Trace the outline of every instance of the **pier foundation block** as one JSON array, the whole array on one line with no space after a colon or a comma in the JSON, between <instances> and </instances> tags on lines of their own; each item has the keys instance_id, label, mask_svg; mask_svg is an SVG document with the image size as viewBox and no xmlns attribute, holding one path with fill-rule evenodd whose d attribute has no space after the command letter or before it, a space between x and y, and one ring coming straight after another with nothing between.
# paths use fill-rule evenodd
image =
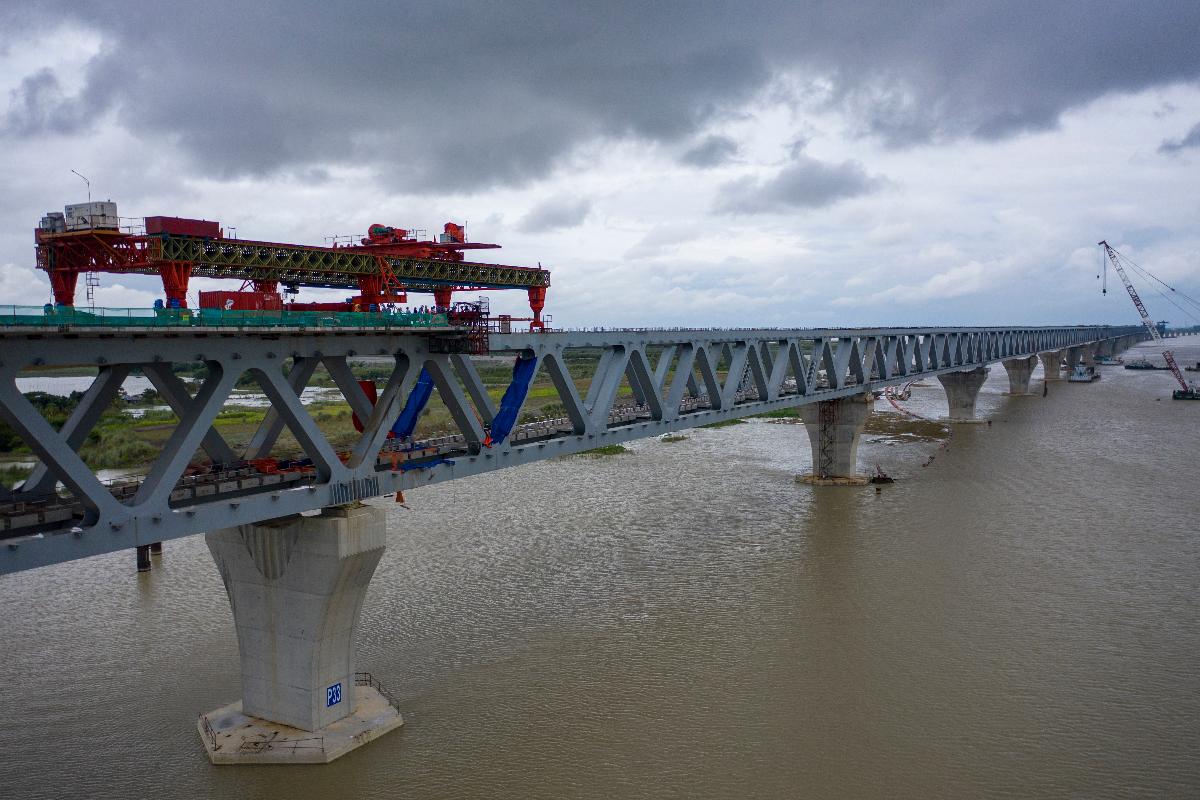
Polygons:
<instances>
[{"instance_id":1,"label":"pier foundation block","mask_svg":"<svg viewBox=\"0 0 1200 800\"><path fill-rule=\"evenodd\" d=\"M945 389L948 405L948 415L944 420L956 423L981 423L986 421L975 417L975 411L977 396L990 371L987 367L981 367L974 370L944 373L937 376Z\"/></svg>"},{"instance_id":2,"label":"pier foundation block","mask_svg":"<svg viewBox=\"0 0 1200 800\"><path fill-rule=\"evenodd\" d=\"M857 472L857 450L861 436L872 407L872 399L869 393L801 406L800 411L812 450L813 473L798 477L801 482L817 485L866 485L868 477Z\"/></svg>"},{"instance_id":3,"label":"pier foundation block","mask_svg":"<svg viewBox=\"0 0 1200 800\"><path fill-rule=\"evenodd\" d=\"M1009 394L1016 396L1030 395L1029 385L1032 373L1038 362L1038 358L1034 355L1027 358L1009 359L1002 361L1009 380Z\"/></svg>"},{"instance_id":4,"label":"pier foundation block","mask_svg":"<svg viewBox=\"0 0 1200 800\"><path fill-rule=\"evenodd\" d=\"M385 547L386 515L382 509L360 505L325 508L318 517L296 516L214 531L205 538L225 585L234 617L241 661L242 701L202 716L197 726L213 763L317 763L330 760L403 724L398 709L368 680L356 680L355 635L366 590Z\"/></svg>"}]
</instances>

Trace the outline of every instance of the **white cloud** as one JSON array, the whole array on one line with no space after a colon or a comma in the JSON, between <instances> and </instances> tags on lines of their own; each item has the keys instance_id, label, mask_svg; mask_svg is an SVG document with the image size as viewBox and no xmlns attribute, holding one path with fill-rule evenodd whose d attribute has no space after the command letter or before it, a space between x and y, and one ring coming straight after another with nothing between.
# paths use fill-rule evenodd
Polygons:
<instances>
[{"instance_id":1,"label":"white cloud","mask_svg":"<svg viewBox=\"0 0 1200 800\"><path fill-rule=\"evenodd\" d=\"M96 307L117 308L148 308L153 306L155 300L163 297L161 292L154 292L132 288L120 283L116 283L111 285L98 287L95 292L95 303Z\"/></svg>"},{"instance_id":2,"label":"white cloud","mask_svg":"<svg viewBox=\"0 0 1200 800\"><path fill-rule=\"evenodd\" d=\"M981 291L992 284L988 274L994 279L997 271L994 264L991 268L976 261L972 261L933 275L918 284L897 284L862 297L843 296L832 301L834 305L877 304L893 302L910 304L948 300Z\"/></svg>"},{"instance_id":3,"label":"white cloud","mask_svg":"<svg viewBox=\"0 0 1200 800\"><path fill-rule=\"evenodd\" d=\"M0 267L0 305L22 305L41 306L51 300L50 284L45 273L30 267L23 267L8 263Z\"/></svg>"}]
</instances>

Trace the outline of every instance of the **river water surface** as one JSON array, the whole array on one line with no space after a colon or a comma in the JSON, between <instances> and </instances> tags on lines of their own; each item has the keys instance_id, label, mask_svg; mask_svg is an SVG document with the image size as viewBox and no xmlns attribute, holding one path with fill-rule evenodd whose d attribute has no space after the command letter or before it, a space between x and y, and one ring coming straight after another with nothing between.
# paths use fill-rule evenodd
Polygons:
<instances>
[{"instance_id":1,"label":"river water surface","mask_svg":"<svg viewBox=\"0 0 1200 800\"><path fill-rule=\"evenodd\" d=\"M227 599L201 537L169 542L151 574L136 575L132 551L0 577L0 797L502 798L715 797L1200 797L1200 403L1171 402L1169 375L1104 367L1098 384L1052 384L1047 395L1007 398L1004 371L995 366L978 405L994 424L959 427L948 444L867 439L859 452L864 468L878 463L899 480L882 491L796 485L811 458L802 426L759 423L690 432L685 442L636 441L628 454L605 458L571 457L413 491L407 510L390 503L390 543L367 596L358 663L400 697L405 727L325 767L213 767L195 731L196 716L239 697L238 657ZM915 387L910 407L922 414L945 413L941 386ZM1177 347L1181 363L1200 360L1200 347Z\"/></svg>"}]
</instances>

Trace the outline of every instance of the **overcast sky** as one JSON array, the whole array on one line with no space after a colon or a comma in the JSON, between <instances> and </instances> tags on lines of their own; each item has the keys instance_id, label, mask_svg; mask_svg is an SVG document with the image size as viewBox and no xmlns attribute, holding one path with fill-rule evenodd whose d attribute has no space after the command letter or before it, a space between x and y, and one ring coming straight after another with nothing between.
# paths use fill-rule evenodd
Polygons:
<instances>
[{"instance_id":1,"label":"overcast sky","mask_svg":"<svg viewBox=\"0 0 1200 800\"><path fill-rule=\"evenodd\" d=\"M1200 298L1200 2L943 2L748 0L739 3L553 2L457 3L320 2L184 3L86 0L38 5L0 0L0 303L45 303L49 281L34 269L32 230L43 213L87 197L72 168L90 177L94 198L116 200L121 216L170 215L216 219L245 238L320 244L326 235L362 233L373 222L438 231L446 220L467 221L469 238L504 245L481 259L552 270L547 307L558 325L686 325L1035 324L1137 321L1124 292L1099 293L1097 240L1104 238L1181 290ZM98 305L149 306L162 289L153 278L104 275ZM1194 323L1148 288L1145 300L1155 317ZM493 308L523 309L523 295L496 293Z\"/></svg>"}]
</instances>

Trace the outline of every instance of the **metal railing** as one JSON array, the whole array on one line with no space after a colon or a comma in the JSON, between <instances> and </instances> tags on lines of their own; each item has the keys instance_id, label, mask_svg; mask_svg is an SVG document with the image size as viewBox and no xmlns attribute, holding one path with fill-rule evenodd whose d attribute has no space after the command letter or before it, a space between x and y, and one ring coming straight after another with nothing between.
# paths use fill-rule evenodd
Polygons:
<instances>
[{"instance_id":1,"label":"metal railing","mask_svg":"<svg viewBox=\"0 0 1200 800\"><path fill-rule=\"evenodd\" d=\"M398 699L388 691L368 672L355 672L355 682L356 686L369 686L377 691L399 715L401 711Z\"/></svg>"},{"instance_id":2,"label":"metal railing","mask_svg":"<svg viewBox=\"0 0 1200 800\"><path fill-rule=\"evenodd\" d=\"M199 716L202 722L203 730L205 735L208 739L214 751L218 748L217 741L217 736L206 714L201 713Z\"/></svg>"}]
</instances>

